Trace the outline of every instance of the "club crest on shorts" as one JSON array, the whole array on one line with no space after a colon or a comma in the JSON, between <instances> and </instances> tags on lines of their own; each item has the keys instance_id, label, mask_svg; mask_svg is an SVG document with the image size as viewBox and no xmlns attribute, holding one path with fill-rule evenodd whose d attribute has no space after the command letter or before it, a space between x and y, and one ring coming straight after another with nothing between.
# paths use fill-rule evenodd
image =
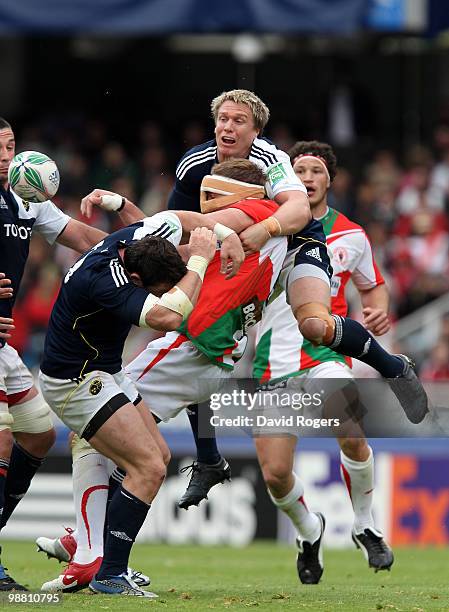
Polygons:
<instances>
[{"instance_id":1,"label":"club crest on shorts","mask_svg":"<svg viewBox=\"0 0 449 612\"><path fill-rule=\"evenodd\" d=\"M98 395L101 390L103 386L103 384L101 380L97 378L90 383L89 390L90 394L94 395Z\"/></svg>"}]
</instances>

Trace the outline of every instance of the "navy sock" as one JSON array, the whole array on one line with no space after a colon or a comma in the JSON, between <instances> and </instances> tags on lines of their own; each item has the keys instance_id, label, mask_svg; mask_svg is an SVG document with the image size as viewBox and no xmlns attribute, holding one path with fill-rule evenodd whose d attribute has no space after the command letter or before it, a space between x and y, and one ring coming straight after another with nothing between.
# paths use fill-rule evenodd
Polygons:
<instances>
[{"instance_id":1,"label":"navy sock","mask_svg":"<svg viewBox=\"0 0 449 612\"><path fill-rule=\"evenodd\" d=\"M212 465L216 464L221 460L221 456L217 446L215 434L215 429L210 423L210 410L205 406L201 413L197 404L193 404L188 407L187 412L191 427L194 437L197 450L197 460L202 463ZM199 433L200 419L201 421L201 436Z\"/></svg>"},{"instance_id":2,"label":"navy sock","mask_svg":"<svg viewBox=\"0 0 449 612\"><path fill-rule=\"evenodd\" d=\"M109 483L108 494L106 506L105 522L104 524L103 537L104 545L105 545L108 528L108 524L107 519L109 506L112 499L114 495L117 490L121 485L125 476L126 475L124 471L117 467L116 467L109 477Z\"/></svg>"},{"instance_id":3,"label":"navy sock","mask_svg":"<svg viewBox=\"0 0 449 612\"><path fill-rule=\"evenodd\" d=\"M1 517L5 503L5 489L7 477L9 466L9 461L6 459L0 459L0 521Z\"/></svg>"},{"instance_id":4,"label":"navy sock","mask_svg":"<svg viewBox=\"0 0 449 612\"><path fill-rule=\"evenodd\" d=\"M24 449L15 441L12 450L6 482L4 491L5 501L0 523L1 530L6 524L17 505L26 493L35 474L42 464L44 459L33 456Z\"/></svg>"},{"instance_id":5,"label":"navy sock","mask_svg":"<svg viewBox=\"0 0 449 612\"><path fill-rule=\"evenodd\" d=\"M357 321L337 315L333 315L336 324L335 331L335 336L333 342L327 346L336 352L347 356L355 358L369 365L378 371L384 378L394 378L401 375L404 369L404 365L401 359L385 351L369 332Z\"/></svg>"},{"instance_id":6,"label":"navy sock","mask_svg":"<svg viewBox=\"0 0 449 612\"><path fill-rule=\"evenodd\" d=\"M151 505L145 503L129 492L120 485L117 489L109 505L107 516L108 529L104 551L103 562L96 576L97 580L101 580L127 572L129 556L134 542L144 522Z\"/></svg>"}]
</instances>

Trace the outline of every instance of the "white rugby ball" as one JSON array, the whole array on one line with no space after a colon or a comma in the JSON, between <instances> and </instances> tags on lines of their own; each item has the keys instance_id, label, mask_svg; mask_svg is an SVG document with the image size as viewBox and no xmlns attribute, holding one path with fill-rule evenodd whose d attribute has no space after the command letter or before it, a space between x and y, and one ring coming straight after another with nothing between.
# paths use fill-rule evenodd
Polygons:
<instances>
[{"instance_id":1,"label":"white rugby ball","mask_svg":"<svg viewBox=\"0 0 449 612\"><path fill-rule=\"evenodd\" d=\"M56 193L59 187L60 179L59 171L55 162L45 154L34 151L26 151L16 155L11 162L8 171L8 181L13 191L22 199L31 202L37 203L46 201L52 198Z\"/></svg>"}]
</instances>

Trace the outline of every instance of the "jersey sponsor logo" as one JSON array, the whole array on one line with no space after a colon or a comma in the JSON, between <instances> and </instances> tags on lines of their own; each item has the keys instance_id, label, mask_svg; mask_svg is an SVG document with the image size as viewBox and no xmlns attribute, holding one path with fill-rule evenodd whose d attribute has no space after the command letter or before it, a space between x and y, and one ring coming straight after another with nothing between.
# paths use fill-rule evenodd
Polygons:
<instances>
[{"instance_id":1,"label":"jersey sponsor logo","mask_svg":"<svg viewBox=\"0 0 449 612\"><path fill-rule=\"evenodd\" d=\"M32 228L23 226L19 226L15 224L11 223L4 223L5 232L7 237L19 238L23 240L28 240L30 237L32 232Z\"/></svg>"},{"instance_id":2,"label":"jersey sponsor logo","mask_svg":"<svg viewBox=\"0 0 449 612\"><path fill-rule=\"evenodd\" d=\"M305 254L316 259L321 262L322 262L322 257L321 259L320 251L318 247L315 247L305 252Z\"/></svg>"},{"instance_id":3,"label":"jersey sponsor logo","mask_svg":"<svg viewBox=\"0 0 449 612\"><path fill-rule=\"evenodd\" d=\"M90 394L95 396L98 395L103 387L103 382L99 379L95 379L90 383L89 390Z\"/></svg>"},{"instance_id":4,"label":"jersey sponsor logo","mask_svg":"<svg viewBox=\"0 0 449 612\"><path fill-rule=\"evenodd\" d=\"M282 163L278 163L270 168L268 171L268 178L271 185L273 187L282 180L286 178L287 175Z\"/></svg>"},{"instance_id":5,"label":"jersey sponsor logo","mask_svg":"<svg viewBox=\"0 0 449 612\"><path fill-rule=\"evenodd\" d=\"M112 259L109 265L113 279L117 287L123 286L129 282L124 270L123 266L119 263L118 259Z\"/></svg>"},{"instance_id":6,"label":"jersey sponsor logo","mask_svg":"<svg viewBox=\"0 0 449 612\"><path fill-rule=\"evenodd\" d=\"M261 320L262 316L263 303L255 296L254 296L249 303L245 304L242 308L244 318L243 329L246 334L247 330L255 325Z\"/></svg>"}]
</instances>

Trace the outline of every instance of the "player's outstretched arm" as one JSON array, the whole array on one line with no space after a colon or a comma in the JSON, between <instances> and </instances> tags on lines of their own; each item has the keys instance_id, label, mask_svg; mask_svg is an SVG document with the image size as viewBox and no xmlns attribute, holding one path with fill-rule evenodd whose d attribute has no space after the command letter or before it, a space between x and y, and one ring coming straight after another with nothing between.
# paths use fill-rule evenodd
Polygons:
<instances>
[{"instance_id":1,"label":"player's outstretched arm","mask_svg":"<svg viewBox=\"0 0 449 612\"><path fill-rule=\"evenodd\" d=\"M176 330L189 315L195 305L198 298L207 266L215 255L217 239L214 233L202 226L192 231L189 242L190 256L187 266L188 271L175 287L163 294L160 299L150 296L150 307L145 316L145 324L154 329L162 331Z\"/></svg>"},{"instance_id":2,"label":"player's outstretched arm","mask_svg":"<svg viewBox=\"0 0 449 612\"><path fill-rule=\"evenodd\" d=\"M74 250L80 253L83 253L90 249L104 239L107 234L99 229L90 226L74 219L70 219L63 231L57 238L57 242Z\"/></svg>"}]
</instances>

